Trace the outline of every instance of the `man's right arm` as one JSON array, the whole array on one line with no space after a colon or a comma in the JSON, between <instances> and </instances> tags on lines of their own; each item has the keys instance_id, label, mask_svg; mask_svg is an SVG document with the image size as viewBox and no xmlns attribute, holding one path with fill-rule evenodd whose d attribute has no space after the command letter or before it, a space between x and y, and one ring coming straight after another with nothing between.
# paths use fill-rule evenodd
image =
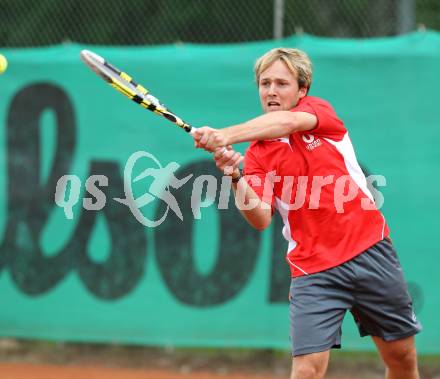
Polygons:
<instances>
[{"instance_id":1,"label":"man's right arm","mask_svg":"<svg viewBox=\"0 0 440 379\"><path fill-rule=\"evenodd\" d=\"M285 137L296 132L311 130L317 126L318 120L315 115L307 112L276 111L267 113L240 124L221 129L215 129L208 127L198 127L193 136L195 141L195 146L206 150L212 152L221 147L243 142L247 142Z\"/></svg>"}]
</instances>

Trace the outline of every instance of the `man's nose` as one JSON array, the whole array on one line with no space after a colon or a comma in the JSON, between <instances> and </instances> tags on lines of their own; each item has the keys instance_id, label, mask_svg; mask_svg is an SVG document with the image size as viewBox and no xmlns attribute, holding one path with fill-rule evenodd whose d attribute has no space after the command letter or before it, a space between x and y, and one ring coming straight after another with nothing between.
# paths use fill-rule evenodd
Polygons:
<instances>
[{"instance_id":1,"label":"man's nose","mask_svg":"<svg viewBox=\"0 0 440 379\"><path fill-rule=\"evenodd\" d=\"M271 95L275 95L276 93L275 83L271 83L269 87L269 89L268 94Z\"/></svg>"}]
</instances>

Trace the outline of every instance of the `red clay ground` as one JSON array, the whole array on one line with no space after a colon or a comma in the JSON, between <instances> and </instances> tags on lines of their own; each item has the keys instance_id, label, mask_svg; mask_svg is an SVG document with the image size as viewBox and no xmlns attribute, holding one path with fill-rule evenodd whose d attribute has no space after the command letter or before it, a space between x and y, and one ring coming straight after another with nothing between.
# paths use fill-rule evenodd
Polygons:
<instances>
[{"instance_id":1,"label":"red clay ground","mask_svg":"<svg viewBox=\"0 0 440 379\"><path fill-rule=\"evenodd\" d=\"M259 373L252 374L250 373L233 374L229 373L201 372L197 372L183 373L164 369L160 370L148 369L130 369L95 367L66 367L50 365L20 364L0 364L0 377L3 379L98 379L186 379L219 379L223 378L234 379L249 379L254 378L279 379L283 376ZM354 379L354 376L343 376L334 374L327 377L329 379ZM356 378L369 378L374 379L381 377L375 375L373 376L356 376ZM288 378L288 376L283 377Z\"/></svg>"},{"instance_id":2,"label":"red clay ground","mask_svg":"<svg viewBox=\"0 0 440 379\"><path fill-rule=\"evenodd\" d=\"M163 369L159 370L149 369L127 369L99 367L65 367L49 365L19 364L0 364L0 377L3 379L77 379L81 378L88 379L174 379L178 378L209 379L216 379L228 377L228 379L240 379L262 377L270 379L281 378L273 376L245 376L242 374L218 374L210 372L202 372L180 373Z\"/></svg>"},{"instance_id":3,"label":"red clay ground","mask_svg":"<svg viewBox=\"0 0 440 379\"><path fill-rule=\"evenodd\" d=\"M290 356L287 352L236 350L179 350L139 347L69 344L7 340L0 340L0 379L189 379L248 379L257 378L274 379L289 378ZM379 379L384 377L382 365L376 354L354 353L337 353L332 355L329 372L325 379ZM440 379L440 357L433 357L422 360L422 379Z\"/></svg>"}]
</instances>

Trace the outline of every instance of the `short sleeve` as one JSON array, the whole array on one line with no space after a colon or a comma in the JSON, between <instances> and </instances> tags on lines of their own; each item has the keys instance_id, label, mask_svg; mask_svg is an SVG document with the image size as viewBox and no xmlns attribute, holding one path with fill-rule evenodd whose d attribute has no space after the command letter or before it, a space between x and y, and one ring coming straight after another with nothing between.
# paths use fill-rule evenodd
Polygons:
<instances>
[{"instance_id":1,"label":"short sleeve","mask_svg":"<svg viewBox=\"0 0 440 379\"><path fill-rule=\"evenodd\" d=\"M260 199L262 201L272 206L272 210L274 207L274 198L273 187L270 182L268 172L264 169L254 153L255 144L251 144L251 145L247 150L245 154L244 163L244 171L245 179L248 184L254 191Z\"/></svg>"},{"instance_id":2,"label":"short sleeve","mask_svg":"<svg viewBox=\"0 0 440 379\"><path fill-rule=\"evenodd\" d=\"M331 105L326 101L318 98L306 97L294 108L293 107L292 112L305 112L313 114L318 118L318 125L313 130L313 134L320 137L327 138L337 141L342 140L347 131L342 121L337 116Z\"/></svg>"}]
</instances>

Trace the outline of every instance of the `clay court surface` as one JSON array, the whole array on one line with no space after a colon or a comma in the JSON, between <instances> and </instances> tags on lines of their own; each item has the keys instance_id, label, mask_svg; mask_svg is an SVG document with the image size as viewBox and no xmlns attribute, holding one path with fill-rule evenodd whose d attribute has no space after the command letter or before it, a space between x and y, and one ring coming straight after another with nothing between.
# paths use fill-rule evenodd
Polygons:
<instances>
[{"instance_id":1,"label":"clay court surface","mask_svg":"<svg viewBox=\"0 0 440 379\"><path fill-rule=\"evenodd\" d=\"M128 369L116 368L94 367L67 367L48 365L20 364L4 364L0 366L0 377L4 379L76 379L80 378L95 379L166 379L183 378L206 379L223 378L240 379L256 377L263 377L263 376L257 376L241 374L222 374L210 372L189 372L187 373L169 370L141 369ZM264 375L264 377L272 379L272 377Z\"/></svg>"},{"instance_id":2,"label":"clay court surface","mask_svg":"<svg viewBox=\"0 0 440 379\"><path fill-rule=\"evenodd\" d=\"M223 378L234 379L246 379L257 378L274 379L289 378L290 358L288 352L236 350L183 350L137 347L98 345L65 344L42 342L21 342L0 339L0 379L175 379L219 379ZM354 353L336 353L332 357L326 379L383 379L383 367L376 354ZM422 379L440 379L440 360L435 357L422 362Z\"/></svg>"},{"instance_id":3,"label":"clay court surface","mask_svg":"<svg viewBox=\"0 0 440 379\"><path fill-rule=\"evenodd\" d=\"M169 370L141 369L129 369L96 367L68 367L49 365L21 364L0 364L0 377L3 379L77 379L81 378L90 379L167 379L183 378L204 379L214 379L218 378L239 379L264 378L271 379L280 378L289 376L273 375L265 373L216 373L212 371L202 372L181 372ZM328 378L352 379L352 376L331 375Z\"/></svg>"}]
</instances>

